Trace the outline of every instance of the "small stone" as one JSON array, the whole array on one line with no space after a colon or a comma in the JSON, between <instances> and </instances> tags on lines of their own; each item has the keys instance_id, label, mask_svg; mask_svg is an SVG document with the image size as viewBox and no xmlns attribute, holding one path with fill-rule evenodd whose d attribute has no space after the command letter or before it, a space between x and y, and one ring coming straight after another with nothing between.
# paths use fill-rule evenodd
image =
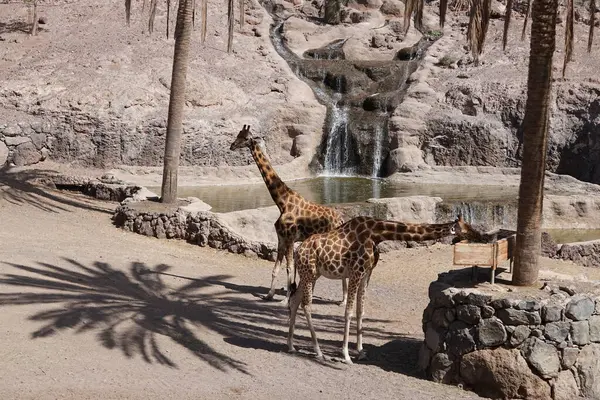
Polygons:
<instances>
[{"instance_id":1,"label":"small stone","mask_svg":"<svg viewBox=\"0 0 600 400\"><path fill-rule=\"evenodd\" d=\"M435 352L439 350L440 345L443 340L442 335L440 332L433 328L433 326L429 323L425 333L425 342L430 349Z\"/></svg>"},{"instance_id":2,"label":"small stone","mask_svg":"<svg viewBox=\"0 0 600 400\"><path fill-rule=\"evenodd\" d=\"M595 302L590 298L586 296L580 295L575 295L567 305L565 310L565 314L567 317L576 321L587 320L593 313L595 309Z\"/></svg>"},{"instance_id":3,"label":"small stone","mask_svg":"<svg viewBox=\"0 0 600 400\"><path fill-rule=\"evenodd\" d=\"M455 309L451 308L447 308L446 311L445 316L446 320L450 323L454 321L456 318L456 314Z\"/></svg>"},{"instance_id":4,"label":"small stone","mask_svg":"<svg viewBox=\"0 0 600 400\"><path fill-rule=\"evenodd\" d=\"M558 375L553 387L553 400L571 400L579 394L579 389L577 385L576 381L571 371L561 371Z\"/></svg>"},{"instance_id":5,"label":"small stone","mask_svg":"<svg viewBox=\"0 0 600 400\"><path fill-rule=\"evenodd\" d=\"M13 125L9 125L1 132L6 136L16 136L22 133L22 131L20 127L16 124L11 124Z\"/></svg>"},{"instance_id":6,"label":"small stone","mask_svg":"<svg viewBox=\"0 0 600 400\"><path fill-rule=\"evenodd\" d=\"M531 336L539 338L543 337L543 331L540 329L533 329L531 332Z\"/></svg>"},{"instance_id":7,"label":"small stone","mask_svg":"<svg viewBox=\"0 0 600 400\"><path fill-rule=\"evenodd\" d=\"M558 306L555 306L547 305L543 307L542 308L542 318L544 322L549 322L560 321L562 317L562 307Z\"/></svg>"},{"instance_id":8,"label":"small stone","mask_svg":"<svg viewBox=\"0 0 600 400\"><path fill-rule=\"evenodd\" d=\"M536 311L540 309L540 304L538 301L534 300L521 300L523 301L519 301L515 307L519 310L532 311Z\"/></svg>"},{"instance_id":9,"label":"small stone","mask_svg":"<svg viewBox=\"0 0 600 400\"><path fill-rule=\"evenodd\" d=\"M521 326L517 326L511 336L510 341L510 345L514 347L518 347L520 345L529 337L531 333L531 329L528 326L524 325L519 325Z\"/></svg>"},{"instance_id":10,"label":"small stone","mask_svg":"<svg viewBox=\"0 0 600 400\"><path fill-rule=\"evenodd\" d=\"M445 315L448 309L446 308L438 308L433 311L431 318L431 322L432 322L435 329L442 328L447 328L450 324Z\"/></svg>"},{"instance_id":11,"label":"small stone","mask_svg":"<svg viewBox=\"0 0 600 400\"><path fill-rule=\"evenodd\" d=\"M479 324L478 328L479 338L479 343L484 346L487 347L497 346L503 344L507 338L507 334L505 329L502 323L499 319L495 318L489 318L482 320Z\"/></svg>"},{"instance_id":12,"label":"small stone","mask_svg":"<svg viewBox=\"0 0 600 400\"><path fill-rule=\"evenodd\" d=\"M594 314L596 315L600 315L600 297L595 299L595 309Z\"/></svg>"},{"instance_id":13,"label":"small stone","mask_svg":"<svg viewBox=\"0 0 600 400\"><path fill-rule=\"evenodd\" d=\"M565 292L571 296L575 295L576 294L576 290L574 286L559 286L559 290Z\"/></svg>"},{"instance_id":14,"label":"small stone","mask_svg":"<svg viewBox=\"0 0 600 400\"><path fill-rule=\"evenodd\" d=\"M38 162L42 159L42 155L36 148L33 143L29 141L30 142L23 143L17 146L15 149L13 157L13 161L16 166L24 166L34 164Z\"/></svg>"},{"instance_id":15,"label":"small stone","mask_svg":"<svg viewBox=\"0 0 600 400\"><path fill-rule=\"evenodd\" d=\"M590 341L595 342L600 342L600 316L594 315L590 317L589 322L589 335Z\"/></svg>"},{"instance_id":16,"label":"small stone","mask_svg":"<svg viewBox=\"0 0 600 400\"><path fill-rule=\"evenodd\" d=\"M501 309L497 311L496 315L504 324L511 325L538 325L542 322L538 311L530 311L518 310L511 308L507 308L505 309Z\"/></svg>"},{"instance_id":17,"label":"small stone","mask_svg":"<svg viewBox=\"0 0 600 400\"><path fill-rule=\"evenodd\" d=\"M564 370L565 369L569 369L574 365L576 361L580 351L578 348L574 347L567 347L563 349L562 350L562 359L561 364Z\"/></svg>"},{"instance_id":18,"label":"small stone","mask_svg":"<svg viewBox=\"0 0 600 400\"><path fill-rule=\"evenodd\" d=\"M457 317L458 319L470 324L473 325L477 324L481 319L481 311L479 307L475 305L469 304L465 304L457 307Z\"/></svg>"},{"instance_id":19,"label":"small stone","mask_svg":"<svg viewBox=\"0 0 600 400\"><path fill-rule=\"evenodd\" d=\"M544 378L553 377L557 376L560 366L560 360L557 352L554 346L546 343L537 338L530 338L522 350L523 355L529 362L532 367Z\"/></svg>"},{"instance_id":20,"label":"small stone","mask_svg":"<svg viewBox=\"0 0 600 400\"><path fill-rule=\"evenodd\" d=\"M442 282L434 281L429 286L429 296L430 300L435 306L442 307L454 307L453 294L449 289L451 289L451 286Z\"/></svg>"},{"instance_id":21,"label":"small stone","mask_svg":"<svg viewBox=\"0 0 600 400\"><path fill-rule=\"evenodd\" d=\"M491 296L486 294L480 293L470 292L467 297L467 302L474 305L479 306L483 306L489 304L491 300Z\"/></svg>"},{"instance_id":22,"label":"small stone","mask_svg":"<svg viewBox=\"0 0 600 400\"><path fill-rule=\"evenodd\" d=\"M578 345L585 345L590 342L589 331L590 333L589 325L589 321L576 321L571 323L571 338L573 342Z\"/></svg>"},{"instance_id":23,"label":"small stone","mask_svg":"<svg viewBox=\"0 0 600 400\"><path fill-rule=\"evenodd\" d=\"M455 355L459 356L474 350L476 346L473 336L473 328L461 321L455 321L450 326L446 338L446 342L450 351Z\"/></svg>"},{"instance_id":24,"label":"small stone","mask_svg":"<svg viewBox=\"0 0 600 400\"><path fill-rule=\"evenodd\" d=\"M491 306L487 305L483 305L481 309L481 314L483 318L489 318L493 316L495 312L495 309Z\"/></svg>"},{"instance_id":25,"label":"small stone","mask_svg":"<svg viewBox=\"0 0 600 400\"><path fill-rule=\"evenodd\" d=\"M432 357L430 370L432 377L432 381L440 383L445 382L448 380L446 376L451 369L452 363L446 353L437 353Z\"/></svg>"},{"instance_id":26,"label":"small stone","mask_svg":"<svg viewBox=\"0 0 600 400\"><path fill-rule=\"evenodd\" d=\"M558 343L565 341L570 331L570 322L560 321L558 322L552 322L547 324L545 330L545 337L548 339Z\"/></svg>"},{"instance_id":27,"label":"small stone","mask_svg":"<svg viewBox=\"0 0 600 400\"><path fill-rule=\"evenodd\" d=\"M32 140L28 137L22 136L17 136L13 137L7 137L4 139L7 146L17 146L24 143L30 142Z\"/></svg>"},{"instance_id":28,"label":"small stone","mask_svg":"<svg viewBox=\"0 0 600 400\"><path fill-rule=\"evenodd\" d=\"M511 301L510 303L509 299L503 298L501 299L497 299L490 302L490 304L493 308L497 310L499 309L510 308L511 306Z\"/></svg>"},{"instance_id":29,"label":"small stone","mask_svg":"<svg viewBox=\"0 0 600 400\"><path fill-rule=\"evenodd\" d=\"M6 163L8 159L9 151L7 147L4 143L5 142L0 141L0 167L1 167Z\"/></svg>"}]
</instances>

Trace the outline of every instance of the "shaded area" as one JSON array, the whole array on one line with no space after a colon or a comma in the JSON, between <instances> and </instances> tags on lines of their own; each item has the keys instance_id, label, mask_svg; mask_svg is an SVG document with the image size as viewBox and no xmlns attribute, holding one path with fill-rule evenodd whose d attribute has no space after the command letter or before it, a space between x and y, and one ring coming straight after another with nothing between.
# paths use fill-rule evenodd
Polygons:
<instances>
[{"instance_id":1,"label":"shaded area","mask_svg":"<svg viewBox=\"0 0 600 400\"><path fill-rule=\"evenodd\" d=\"M52 189L54 185L53 178L58 174L54 171L48 170L31 170L15 171L11 168L7 166L0 168L0 208L3 201L16 205L29 205L44 211L57 213L60 212L71 211L67 206L93 211L97 211L109 214L113 213L112 206L107 203L107 207L101 207L97 205L97 201L82 196L78 197L64 194Z\"/></svg>"},{"instance_id":2,"label":"shaded area","mask_svg":"<svg viewBox=\"0 0 600 400\"><path fill-rule=\"evenodd\" d=\"M140 356L147 362L177 368L177 363L159 344L159 338L166 338L188 350L199 359L219 370L234 369L248 374L245 363L215 348L200 332L210 331L223 337L225 342L238 347L260 349L273 352L286 352L287 308L239 294L255 293L258 288L226 282L231 276L217 275L194 279L168 273L171 267L161 264L151 268L140 262L133 262L126 272L99 261L88 266L71 259L65 259L67 268L42 262L32 266L8 264L19 273L7 273L0 275L0 285L25 292L0 292L0 306L42 304L47 304L49 308L35 313L27 318L42 325L31 334L32 339L51 336L68 330L76 334L94 334L99 344L105 348L119 350L126 357ZM328 353L337 355L340 351L343 328L343 315L333 317L315 313L314 318L321 338L327 332L340 336L335 340L320 340ZM393 334L382 329L369 327L369 323L381 325L390 321L365 319L365 338L390 339ZM298 355L314 360L309 335L296 335L300 351ZM185 280L184 284L176 287L170 283L173 279ZM163 276L172 275L168 284ZM336 363L327 363L331 367L337 367Z\"/></svg>"},{"instance_id":3,"label":"shaded area","mask_svg":"<svg viewBox=\"0 0 600 400\"><path fill-rule=\"evenodd\" d=\"M0 22L0 34L19 32L29 34L31 31L31 24L21 21L13 21L7 22ZM38 26L38 31L44 30Z\"/></svg>"}]
</instances>

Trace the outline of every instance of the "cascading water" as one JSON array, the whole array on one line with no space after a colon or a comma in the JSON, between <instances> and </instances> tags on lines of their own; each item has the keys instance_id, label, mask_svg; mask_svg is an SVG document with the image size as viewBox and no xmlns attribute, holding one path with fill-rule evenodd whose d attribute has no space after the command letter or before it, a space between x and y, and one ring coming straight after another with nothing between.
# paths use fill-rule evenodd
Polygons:
<instances>
[{"instance_id":1,"label":"cascading water","mask_svg":"<svg viewBox=\"0 0 600 400\"><path fill-rule=\"evenodd\" d=\"M455 218L460 214L468 223L480 226L485 226L486 231L500 228L507 229L515 229L516 227L511 225L516 221L517 211L517 205L516 201L499 202L495 201L472 201L466 202L460 201L454 202L450 201L446 201L438 205L437 213L439 220L449 220Z\"/></svg>"},{"instance_id":2,"label":"cascading water","mask_svg":"<svg viewBox=\"0 0 600 400\"><path fill-rule=\"evenodd\" d=\"M374 145L373 156L372 177L378 177L380 173L381 167L383 162L382 157L383 151L382 153L383 132L383 128L379 125L375 127Z\"/></svg>"},{"instance_id":3,"label":"cascading water","mask_svg":"<svg viewBox=\"0 0 600 400\"><path fill-rule=\"evenodd\" d=\"M387 124L389 116L393 110L401 101L407 87L406 78L418 67L418 62L425 50L434 41L425 37L412 47L416 49L414 61L391 60L387 61L356 61L346 60L343 47L347 39L336 40L321 48L304 51L304 58L298 56L286 46L283 37L283 21L279 20L271 29L271 39L276 50L288 63L291 69L312 88L318 100L328 108L327 121L320 152L316 160L323 168L323 176L340 176L356 175L376 177L386 174L382 167L390 149L387 139Z\"/></svg>"}]
</instances>

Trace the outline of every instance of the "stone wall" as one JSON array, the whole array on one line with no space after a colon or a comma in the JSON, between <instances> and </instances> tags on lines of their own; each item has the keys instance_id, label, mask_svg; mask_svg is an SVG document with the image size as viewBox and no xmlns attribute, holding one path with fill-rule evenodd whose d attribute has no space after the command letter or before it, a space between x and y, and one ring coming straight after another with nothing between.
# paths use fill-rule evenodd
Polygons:
<instances>
[{"instance_id":1,"label":"stone wall","mask_svg":"<svg viewBox=\"0 0 600 400\"><path fill-rule=\"evenodd\" d=\"M501 293L470 288L461 290L457 282L470 275L470 271L459 270L441 274L429 287L430 302L423 314L423 328L425 339L420 352L420 366L433 381L454 384L461 384L482 395L496 398L561 399L572 399L579 395L589 398L600 398L600 290L592 285L575 287L546 284L543 289L528 293L510 292Z\"/></svg>"},{"instance_id":2,"label":"stone wall","mask_svg":"<svg viewBox=\"0 0 600 400\"><path fill-rule=\"evenodd\" d=\"M580 265L588 267L600 267L600 240L594 240L585 242L561 244L557 252L557 257L566 260L570 260Z\"/></svg>"},{"instance_id":3,"label":"stone wall","mask_svg":"<svg viewBox=\"0 0 600 400\"><path fill-rule=\"evenodd\" d=\"M182 239L201 246L208 246L213 248L227 250L234 253L242 253L248 256L257 256L265 259L274 260L276 256L276 243L250 239L246 236L238 233L235 228L229 225L225 217L221 214L213 213L207 210L210 206L199 209L198 205L206 205L198 201L190 203L183 200L178 206L169 207L150 202L133 202L122 204L117 208L113 216L114 225L136 233L161 239Z\"/></svg>"}]
</instances>

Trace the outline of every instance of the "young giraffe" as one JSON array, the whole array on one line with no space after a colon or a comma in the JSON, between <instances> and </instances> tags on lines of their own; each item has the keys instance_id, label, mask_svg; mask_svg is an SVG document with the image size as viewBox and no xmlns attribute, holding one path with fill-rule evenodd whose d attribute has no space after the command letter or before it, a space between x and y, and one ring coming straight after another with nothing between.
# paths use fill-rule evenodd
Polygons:
<instances>
[{"instance_id":1,"label":"young giraffe","mask_svg":"<svg viewBox=\"0 0 600 400\"><path fill-rule=\"evenodd\" d=\"M297 309L302 302L308 326L310 330L315 353L320 359L325 359L319 347L311 316L312 293L315 282L321 275L330 279L349 279L349 287L345 313L345 325L342 351L346 363L352 364L348 350L349 331L353 304L356 295L357 339L357 349L362 356L362 321L366 288L371 272L375 266L377 245L384 240L406 240L419 241L435 239L454 234L463 227L459 223L460 218L452 222L441 224L410 224L359 216L328 232L311 236L300 245L295 255L295 266L300 278L297 291L293 285L289 305L290 315L288 341L289 351L294 352L293 339Z\"/></svg>"},{"instance_id":2,"label":"young giraffe","mask_svg":"<svg viewBox=\"0 0 600 400\"><path fill-rule=\"evenodd\" d=\"M254 138L250 131L250 126L244 125L234 142L230 145L230 151L245 147L250 149L253 158L262 176L272 198L279 209L281 215L274 224L278 239L278 253L272 273L272 280L269 292L263 299L268 300L273 298L275 291L275 280L279 272L282 261L285 255L288 278L287 282L286 297L282 302L287 302L290 294L290 287L292 279L294 242L301 241L313 234L326 232L342 224L344 220L337 210L308 201L287 186L280 178L274 170L268 158L261 148L263 141L259 138ZM346 303L347 295L347 282L344 278L342 282L343 290L343 298L340 304L342 306Z\"/></svg>"}]
</instances>

